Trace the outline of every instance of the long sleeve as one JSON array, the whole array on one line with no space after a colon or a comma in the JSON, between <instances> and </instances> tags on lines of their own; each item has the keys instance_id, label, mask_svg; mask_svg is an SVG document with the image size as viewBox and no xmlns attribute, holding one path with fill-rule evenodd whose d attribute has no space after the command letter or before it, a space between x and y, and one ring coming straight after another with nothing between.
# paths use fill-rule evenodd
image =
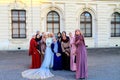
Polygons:
<instances>
[{"instance_id":1,"label":"long sleeve","mask_svg":"<svg viewBox=\"0 0 120 80\"><path fill-rule=\"evenodd\" d=\"M41 50L41 52L45 52L46 46L46 44L43 38L40 43L41 45L40 44Z\"/></svg>"},{"instance_id":2,"label":"long sleeve","mask_svg":"<svg viewBox=\"0 0 120 80\"><path fill-rule=\"evenodd\" d=\"M64 45L63 47L63 42L61 42L62 53L63 52L65 52Z\"/></svg>"},{"instance_id":3,"label":"long sleeve","mask_svg":"<svg viewBox=\"0 0 120 80\"><path fill-rule=\"evenodd\" d=\"M69 38L68 44L69 46L68 45L69 49L71 47L70 43L70 39Z\"/></svg>"},{"instance_id":4,"label":"long sleeve","mask_svg":"<svg viewBox=\"0 0 120 80\"><path fill-rule=\"evenodd\" d=\"M84 37L81 35L80 37L75 43L76 46L80 45L84 43L85 46Z\"/></svg>"},{"instance_id":5,"label":"long sleeve","mask_svg":"<svg viewBox=\"0 0 120 80\"><path fill-rule=\"evenodd\" d=\"M37 43L38 42L34 41L33 51L36 52L37 48Z\"/></svg>"},{"instance_id":6,"label":"long sleeve","mask_svg":"<svg viewBox=\"0 0 120 80\"><path fill-rule=\"evenodd\" d=\"M85 45L85 41L83 36L82 35L84 45Z\"/></svg>"},{"instance_id":7,"label":"long sleeve","mask_svg":"<svg viewBox=\"0 0 120 80\"><path fill-rule=\"evenodd\" d=\"M76 45L80 45L81 44L81 40L80 39L75 42Z\"/></svg>"},{"instance_id":8,"label":"long sleeve","mask_svg":"<svg viewBox=\"0 0 120 80\"><path fill-rule=\"evenodd\" d=\"M32 55L33 53L33 39L30 40L29 51L29 55Z\"/></svg>"},{"instance_id":9,"label":"long sleeve","mask_svg":"<svg viewBox=\"0 0 120 80\"><path fill-rule=\"evenodd\" d=\"M54 50L54 44L52 43L51 45L51 49L53 53L55 53Z\"/></svg>"}]
</instances>

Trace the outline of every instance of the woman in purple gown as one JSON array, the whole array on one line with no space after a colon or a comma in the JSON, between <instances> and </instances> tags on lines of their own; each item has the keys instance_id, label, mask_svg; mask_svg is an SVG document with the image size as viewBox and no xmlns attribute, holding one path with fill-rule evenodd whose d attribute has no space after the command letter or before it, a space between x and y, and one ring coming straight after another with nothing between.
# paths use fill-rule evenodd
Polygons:
<instances>
[{"instance_id":1,"label":"woman in purple gown","mask_svg":"<svg viewBox=\"0 0 120 80\"><path fill-rule=\"evenodd\" d=\"M84 79L88 77L88 72L87 59L86 47L85 46L84 38L79 29L75 30L75 38L76 52L76 68L77 66L76 73L76 79L80 79L78 78Z\"/></svg>"}]
</instances>

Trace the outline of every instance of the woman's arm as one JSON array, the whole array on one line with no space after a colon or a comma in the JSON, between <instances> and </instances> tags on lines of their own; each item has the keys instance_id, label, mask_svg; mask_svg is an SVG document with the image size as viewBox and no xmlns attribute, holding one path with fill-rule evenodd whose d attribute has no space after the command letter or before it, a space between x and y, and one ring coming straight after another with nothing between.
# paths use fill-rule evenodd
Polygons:
<instances>
[{"instance_id":1,"label":"woman's arm","mask_svg":"<svg viewBox=\"0 0 120 80\"><path fill-rule=\"evenodd\" d=\"M54 44L52 43L51 45L51 49L53 53L55 53L54 50Z\"/></svg>"},{"instance_id":2,"label":"woman's arm","mask_svg":"<svg viewBox=\"0 0 120 80\"><path fill-rule=\"evenodd\" d=\"M79 45L81 43L80 39L76 41L75 44L75 45Z\"/></svg>"},{"instance_id":3,"label":"woman's arm","mask_svg":"<svg viewBox=\"0 0 120 80\"><path fill-rule=\"evenodd\" d=\"M64 45L63 47L63 42L61 42L62 53L63 52L65 52Z\"/></svg>"}]
</instances>

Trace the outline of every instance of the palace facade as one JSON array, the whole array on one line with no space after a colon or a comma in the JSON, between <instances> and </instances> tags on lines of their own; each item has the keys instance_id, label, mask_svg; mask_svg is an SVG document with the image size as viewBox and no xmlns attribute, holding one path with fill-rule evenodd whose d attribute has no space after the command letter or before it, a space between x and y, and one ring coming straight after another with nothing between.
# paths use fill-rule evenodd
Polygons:
<instances>
[{"instance_id":1,"label":"palace facade","mask_svg":"<svg viewBox=\"0 0 120 80\"><path fill-rule=\"evenodd\" d=\"M29 48L29 41L31 38L31 34L32 34L39 30L41 32L52 32L56 34L58 32L66 31L67 33L72 32L74 33L75 29L81 29L81 30L85 37L85 42L87 47L89 48L93 48L120 47L120 0L0 0L0 50L25 50Z\"/></svg>"}]
</instances>

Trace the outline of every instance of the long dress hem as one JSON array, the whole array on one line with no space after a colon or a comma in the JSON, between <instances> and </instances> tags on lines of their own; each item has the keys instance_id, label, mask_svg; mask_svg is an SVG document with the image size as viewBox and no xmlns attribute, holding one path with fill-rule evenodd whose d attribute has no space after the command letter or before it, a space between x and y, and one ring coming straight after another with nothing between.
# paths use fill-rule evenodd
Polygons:
<instances>
[{"instance_id":1,"label":"long dress hem","mask_svg":"<svg viewBox=\"0 0 120 80\"><path fill-rule=\"evenodd\" d=\"M53 66L53 62L52 59L53 61L52 57L53 59L53 54L51 50L51 46L50 48L52 41L52 40L53 39L49 38L47 39L46 40L46 44L47 46L45 52L45 56L42 64L40 68L36 69L32 69L26 70L22 72L22 77L29 79L45 79L51 77L55 76L51 73L49 68Z\"/></svg>"}]
</instances>

